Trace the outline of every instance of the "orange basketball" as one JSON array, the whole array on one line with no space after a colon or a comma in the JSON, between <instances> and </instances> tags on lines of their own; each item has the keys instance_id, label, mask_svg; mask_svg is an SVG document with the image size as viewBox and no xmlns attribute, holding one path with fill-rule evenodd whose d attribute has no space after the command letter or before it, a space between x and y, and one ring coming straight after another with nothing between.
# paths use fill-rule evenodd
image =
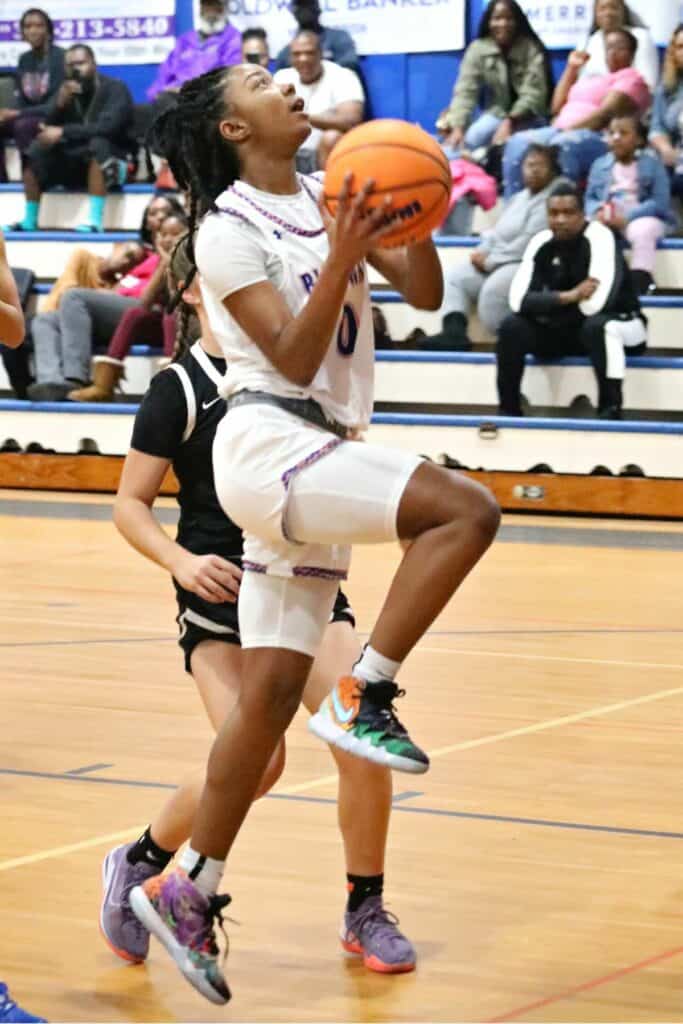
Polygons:
<instances>
[{"instance_id":1,"label":"orange basketball","mask_svg":"<svg viewBox=\"0 0 683 1024\"><path fill-rule=\"evenodd\" d=\"M326 166L324 185L325 204L333 217L336 213L337 202L346 174L353 172L352 195L356 193L369 178L376 182L366 207L371 211L389 194L392 201L388 218L396 225L379 243L382 248L391 248L424 240L445 219L451 192L452 182L449 164L439 144L418 126L396 119L380 119L361 124L343 136L332 151Z\"/></svg>"}]
</instances>

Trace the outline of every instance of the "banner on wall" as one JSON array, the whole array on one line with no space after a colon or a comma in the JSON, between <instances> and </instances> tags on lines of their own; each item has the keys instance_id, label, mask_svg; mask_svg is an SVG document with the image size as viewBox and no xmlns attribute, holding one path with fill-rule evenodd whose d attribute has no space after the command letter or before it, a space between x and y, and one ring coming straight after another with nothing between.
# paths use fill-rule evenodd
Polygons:
<instances>
[{"instance_id":1,"label":"banner on wall","mask_svg":"<svg viewBox=\"0 0 683 1024\"><path fill-rule=\"evenodd\" d=\"M594 5L592 0L521 0L521 4L531 23L547 47L554 49L582 48L586 43L593 20ZM657 44L664 45L668 43L673 30L683 14L683 4L678 0L628 0L629 6L640 15L643 21L650 29Z\"/></svg>"},{"instance_id":2,"label":"banner on wall","mask_svg":"<svg viewBox=\"0 0 683 1024\"><path fill-rule=\"evenodd\" d=\"M146 0L144 6L136 0L51 0L47 7L55 25L55 41L64 48L78 42L86 43L92 47L100 64L131 64L160 63L175 43L175 0ZM20 39L19 20L23 11L29 6L25 0L5 0L0 6L0 67L15 67L20 53L28 48Z\"/></svg>"},{"instance_id":3,"label":"banner on wall","mask_svg":"<svg viewBox=\"0 0 683 1024\"><path fill-rule=\"evenodd\" d=\"M465 0L321 0L321 21L328 28L343 28L350 33L360 54L410 53L461 49L465 44ZM230 19L240 30L254 26L264 27L268 34L271 54L275 56L291 39L297 27L296 23L289 10L289 0L229 0L228 7Z\"/></svg>"}]
</instances>

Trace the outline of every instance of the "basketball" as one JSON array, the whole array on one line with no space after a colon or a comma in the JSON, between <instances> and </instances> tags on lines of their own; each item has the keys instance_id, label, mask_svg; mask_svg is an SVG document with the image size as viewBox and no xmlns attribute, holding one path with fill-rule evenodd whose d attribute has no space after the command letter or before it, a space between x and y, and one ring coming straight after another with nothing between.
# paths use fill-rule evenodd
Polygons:
<instances>
[{"instance_id":1,"label":"basketball","mask_svg":"<svg viewBox=\"0 0 683 1024\"><path fill-rule=\"evenodd\" d=\"M369 178L376 183L366 206L370 210L375 209L388 194L392 201L388 215L394 226L378 244L383 248L392 248L424 240L445 218L451 193L452 182L449 164L439 144L421 128L401 120L381 119L361 124L343 136L332 151L326 166L324 186L325 203L331 215L335 217L338 199L347 173L353 172L351 195L355 195Z\"/></svg>"}]
</instances>

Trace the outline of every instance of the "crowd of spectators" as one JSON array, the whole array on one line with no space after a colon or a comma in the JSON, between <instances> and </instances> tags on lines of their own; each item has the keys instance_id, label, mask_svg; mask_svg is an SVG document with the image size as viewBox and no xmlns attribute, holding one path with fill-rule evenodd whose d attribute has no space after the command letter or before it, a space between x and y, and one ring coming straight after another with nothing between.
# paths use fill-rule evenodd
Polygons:
<instances>
[{"instance_id":1,"label":"crowd of spectators","mask_svg":"<svg viewBox=\"0 0 683 1024\"><path fill-rule=\"evenodd\" d=\"M448 157L476 164L497 180L502 204L494 229L485 235L467 262L453 267L447 277L440 333L412 339L423 349L460 350L471 347L468 322L474 308L487 331L497 339L500 366L512 366L510 335L517 337L517 351L535 351L528 330L522 343L520 322L532 307L541 322L581 320L591 286L584 279L569 282L579 263L565 257L571 245L555 231L555 265L563 262L562 310L541 310L533 296L514 305L515 283L533 253L546 250L550 208L580 202L581 239L611 238L620 262L629 246L629 265L623 266L640 315L637 296L655 288L655 252L659 239L678 228L671 196L683 199L683 25L674 32L660 72L658 52L648 28L622 0L596 0L592 28L584 49L572 51L555 82L549 54L516 0L492 0L482 16L477 35L463 54L450 103L435 125ZM99 72L92 49L80 43L63 50L54 45L52 21L46 12L32 7L21 16L21 33L29 48L18 61L14 108L0 110L0 179L6 180L3 144L11 139L20 153L26 205L22 220L10 226L15 231L37 230L41 192L59 185L89 191L88 218L79 230L102 231L107 193L120 187L136 169L140 140L186 81L212 68L245 61L273 69L276 82L292 84L304 100L313 130L297 156L300 171L322 170L337 139L368 116L368 100L360 63L349 33L322 25L319 0L294 0L291 7L298 28L289 45L272 59L265 28L251 28L241 34L229 21L226 0L201 0L196 28L179 37L148 90L146 103L135 106L125 84ZM124 354L142 333L172 349L172 325L161 313L164 246L157 238L119 250L96 266L86 252L75 253L34 325L37 379L31 394L61 400L108 399L122 374ZM88 309L87 340L70 366L64 354L74 333L68 324L83 322ZM569 343L561 331L554 332L556 352L579 345L592 357L586 330ZM621 403L602 384L598 406L605 415L616 415ZM107 354L91 365L92 342L111 345ZM174 184L163 165L157 167L159 188L172 189ZM168 208L168 228L182 229L182 213ZM510 410L520 403L501 393L501 408ZM378 336L390 343L378 316ZM620 316L631 319L630 297ZM134 279L133 292L125 291L128 278ZM628 346L633 355L645 340ZM581 298L567 299L578 287Z\"/></svg>"}]
</instances>

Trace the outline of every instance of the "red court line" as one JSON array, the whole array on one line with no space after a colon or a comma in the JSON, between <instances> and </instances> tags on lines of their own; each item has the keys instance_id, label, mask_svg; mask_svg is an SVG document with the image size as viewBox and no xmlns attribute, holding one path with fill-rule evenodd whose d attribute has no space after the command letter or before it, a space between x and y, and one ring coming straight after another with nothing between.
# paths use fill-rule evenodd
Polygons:
<instances>
[{"instance_id":1,"label":"red court line","mask_svg":"<svg viewBox=\"0 0 683 1024\"><path fill-rule=\"evenodd\" d=\"M561 992L525 1005L490 1019L486 1024L496 1024L516 1019L527 1013L593 989L650 966L674 957L683 953L683 946L679 946L636 963L619 969L609 974L602 976Z\"/></svg>"}]
</instances>

